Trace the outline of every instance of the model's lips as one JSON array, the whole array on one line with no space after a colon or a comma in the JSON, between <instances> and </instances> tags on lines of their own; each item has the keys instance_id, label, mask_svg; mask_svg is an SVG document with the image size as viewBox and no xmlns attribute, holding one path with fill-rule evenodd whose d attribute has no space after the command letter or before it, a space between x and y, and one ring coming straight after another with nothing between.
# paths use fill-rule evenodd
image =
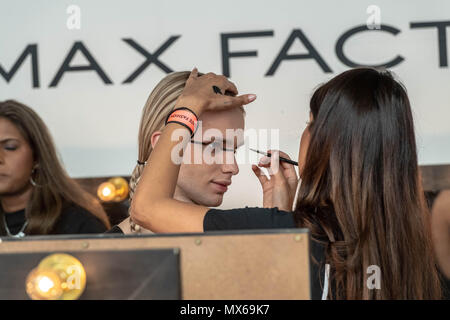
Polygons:
<instances>
[{"instance_id":1,"label":"model's lips","mask_svg":"<svg viewBox=\"0 0 450 320\"><path fill-rule=\"evenodd\" d=\"M217 190L222 193L225 193L227 191L228 187L231 183L231 181L228 181L223 180L219 181L211 181L211 182L215 188Z\"/></svg>"}]
</instances>

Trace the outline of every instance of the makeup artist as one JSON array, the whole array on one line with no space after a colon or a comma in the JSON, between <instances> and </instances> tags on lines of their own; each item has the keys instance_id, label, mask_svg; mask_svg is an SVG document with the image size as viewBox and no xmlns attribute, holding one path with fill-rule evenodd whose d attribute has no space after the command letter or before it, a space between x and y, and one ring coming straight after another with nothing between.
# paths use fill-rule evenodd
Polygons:
<instances>
[{"instance_id":1,"label":"makeup artist","mask_svg":"<svg viewBox=\"0 0 450 320\"><path fill-rule=\"evenodd\" d=\"M252 167L263 187L265 208L245 208L230 210L218 210L173 199L180 166L172 157L172 149L181 150L188 142L195 129L198 117L204 112L238 107L254 101L255 95L226 96L218 94L214 87L237 94L236 86L224 77L213 74L198 77L196 68L192 72L172 114L147 162L131 206L131 217L137 224L157 232L198 232L214 230L255 229L307 227L313 239L311 253L316 262L312 271L312 299L439 299L441 292L429 227L430 221L419 176L414 128L409 99L403 86L388 71L371 68L357 68L341 73L315 90L310 102L311 120L301 138L299 156L301 183L298 192L295 211L291 212L296 186L293 165L279 161L280 153L273 151L269 167L270 179L261 175L261 166ZM379 289L371 289L366 285L368 268L373 264L381 269L381 285ZM181 140L171 138L175 131Z\"/></svg>"}]
</instances>

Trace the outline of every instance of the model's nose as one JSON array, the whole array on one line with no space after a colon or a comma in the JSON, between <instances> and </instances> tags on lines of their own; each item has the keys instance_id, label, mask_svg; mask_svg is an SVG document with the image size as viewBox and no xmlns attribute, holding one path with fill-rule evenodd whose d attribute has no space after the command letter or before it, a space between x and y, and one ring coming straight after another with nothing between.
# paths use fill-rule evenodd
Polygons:
<instances>
[{"instance_id":1,"label":"model's nose","mask_svg":"<svg viewBox=\"0 0 450 320\"><path fill-rule=\"evenodd\" d=\"M239 167L234 156L233 155L232 161L233 159L232 163L227 163L227 161L222 165L222 169L224 173L230 173L233 175L235 175L239 173Z\"/></svg>"}]
</instances>

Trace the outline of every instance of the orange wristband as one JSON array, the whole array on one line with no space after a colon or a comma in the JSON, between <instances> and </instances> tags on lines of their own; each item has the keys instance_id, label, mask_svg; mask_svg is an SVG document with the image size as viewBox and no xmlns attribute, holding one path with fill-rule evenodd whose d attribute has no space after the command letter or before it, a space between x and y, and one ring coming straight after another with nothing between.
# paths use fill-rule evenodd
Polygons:
<instances>
[{"instance_id":1,"label":"orange wristband","mask_svg":"<svg viewBox=\"0 0 450 320\"><path fill-rule=\"evenodd\" d=\"M186 127L191 132L191 136L193 136L197 128L198 118L194 112L188 108L182 107L184 108L179 108L172 111L169 115L166 120L166 125L169 123L177 123Z\"/></svg>"}]
</instances>

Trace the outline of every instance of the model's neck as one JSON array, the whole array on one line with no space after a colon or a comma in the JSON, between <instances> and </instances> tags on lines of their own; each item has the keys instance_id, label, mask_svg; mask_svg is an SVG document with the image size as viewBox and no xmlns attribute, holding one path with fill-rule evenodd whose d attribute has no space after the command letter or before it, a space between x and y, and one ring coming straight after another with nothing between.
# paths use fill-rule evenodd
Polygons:
<instances>
[{"instance_id":1,"label":"model's neck","mask_svg":"<svg viewBox=\"0 0 450 320\"><path fill-rule=\"evenodd\" d=\"M25 209L26 208L29 201L30 201L33 190L33 188L31 185L24 190L16 194L12 195L2 195L0 199L1 204L3 211L8 213L10 212L14 212Z\"/></svg>"}]
</instances>

